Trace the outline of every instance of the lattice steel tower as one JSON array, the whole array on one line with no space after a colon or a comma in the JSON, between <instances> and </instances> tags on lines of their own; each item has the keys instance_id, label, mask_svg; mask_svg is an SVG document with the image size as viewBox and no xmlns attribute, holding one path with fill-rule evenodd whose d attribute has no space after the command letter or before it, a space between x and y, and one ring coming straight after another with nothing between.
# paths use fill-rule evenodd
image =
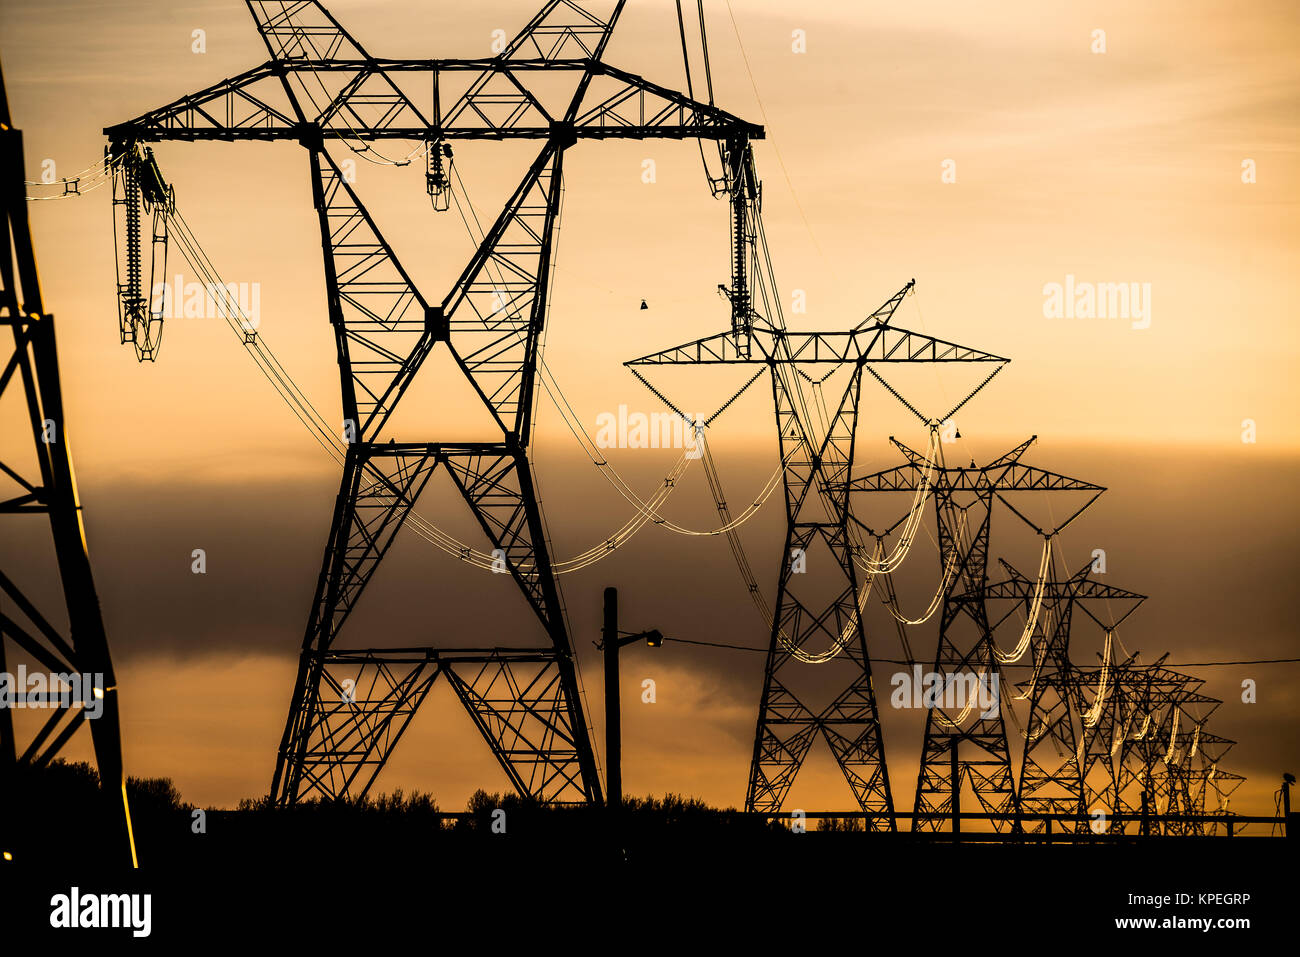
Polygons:
<instances>
[{"instance_id":1,"label":"lattice steel tower","mask_svg":"<svg viewBox=\"0 0 1300 957\"><path fill-rule=\"evenodd\" d=\"M39 729L20 745L11 707L0 707L0 813L5 848L33 842L30 836L13 833L24 824L4 806L16 796L16 778L23 767L45 768L82 726L88 725L108 819L122 847L135 860L121 749L117 683L88 554L80 503L72 464L61 387L53 317L45 310L28 221L22 132L14 128L0 75L0 206L4 210L0 235L0 325L12 332L13 350L0 368L0 397L17 392L25 414L16 422L4 422L6 454L17 453L21 434L26 432L35 447L31 460L0 460L0 515L11 530L27 516L47 516L64 604L61 612L44 607L7 574L0 570L0 673L13 667L5 655L6 639L54 676L82 676L79 700L70 681L50 677ZM9 687L7 693L27 695L26 687ZM90 707L98 712L87 721ZM59 623L66 614L67 628Z\"/></svg>"},{"instance_id":2,"label":"lattice steel tower","mask_svg":"<svg viewBox=\"0 0 1300 957\"><path fill-rule=\"evenodd\" d=\"M949 362L1005 364L1004 358L889 325L893 315L914 284L910 282L852 330L826 332L786 331L783 321L752 315L747 323L733 323L733 330L627 362L634 371L665 365L755 364L770 370L783 475L787 521L746 798L747 810L779 811L816 737L822 734L873 829L894 829L893 806L861 612L858 554L849 495L864 368L877 363ZM832 648L851 663L853 678L826 706L813 708L798 697L782 679L782 672L796 664L826 661L800 661L805 644L818 649ZM828 417L820 421L802 380L824 382L837 367L850 370L843 393L828 406ZM799 574L795 554L807 555L813 545L825 545L835 564L826 574ZM816 381L801 370L817 366L826 374ZM827 579L833 581L831 600L819 596ZM743 233L734 238L738 246L749 241Z\"/></svg>"},{"instance_id":3,"label":"lattice steel tower","mask_svg":"<svg viewBox=\"0 0 1300 957\"><path fill-rule=\"evenodd\" d=\"M551 0L497 56L476 59L376 60L318 2L248 2L248 6L271 58L256 68L107 131L117 153L132 143L167 140L290 140L306 148L323 251L327 300L341 374L345 428L353 431L272 785L273 799L285 805L315 794L329 798L366 793L435 680L445 675L519 793L546 803L599 801L601 790L529 459L537 371L567 149L582 139L704 138L724 142L738 153L762 128L606 63L603 57L626 0L606 4L600 16L569 0ZM547 648L340 648L343 626L433 472L443 465L539 620L550 642ZM541 149L451 289L436 299L417 288L328 149L340 142L362 152L385 140L424 141L434 209L444 208L451 140L540 140ZM392 441L384 429L431 353L444 347L500 432L492 442Z\"/></svg>"},{"instance_id":4,"label":"lattice steel tower","mask_svg":"<svg viewBox=\"0 0 1300 957\"><path fill-rule=\"evenodd\" d=\"M982 466L936 465L929 486L935 502L940 572L946 576L933 671L946 686L960 680L964 673L1002 684L986 602L990 538L995 498L1015 511L1004 495L1011 492L1068 491L1091 493L1091 498L1061 525L1068 524L1105 490L1098 486L1020 462L1035 437ZM1017 808L1011 753L1005 727L1006 707L999 692L995 714L960 704L948 708L943 700L928 709L914 805L913 830L940 830L959 808L961 785L968 782L983 811L1011 817ZM917 492L926 488L926 457L892 439L908 463L859 478L852 483L853 492Z\"/></svg>"},{"instance_id":5,"label":"lattice steel tower","mask_svg":"<svg viewBox=\"0 0 1300 957\"><path fill-rule=\"evenodd\" d=\"M1028 703L1028 715L1022 733L1024 745L1016 793L1020 812L1028 815L1043 814L1071 815L1075 820L1071 827L1082 834L1089 826L1082 743L1096 716L1088 716L1078 673L1070 658L1070 636L1076 607L1110 634L1144 602L1146 596L1090 579L1094 561L1090 558L1084 566L1064 579L1058 578L1054 566L1042 588L1003 559L999 561L1009 577L985 587L985 601L1006 599L1028 610L1041 590L1041 608L1031 648L1031 676L1019 684ZM1104 603L1109 615L1103 620L1088 607L1095 602ZM1114 605L1119 605L1121 614L1114 614Z\"/></svg>"}]
</instances>

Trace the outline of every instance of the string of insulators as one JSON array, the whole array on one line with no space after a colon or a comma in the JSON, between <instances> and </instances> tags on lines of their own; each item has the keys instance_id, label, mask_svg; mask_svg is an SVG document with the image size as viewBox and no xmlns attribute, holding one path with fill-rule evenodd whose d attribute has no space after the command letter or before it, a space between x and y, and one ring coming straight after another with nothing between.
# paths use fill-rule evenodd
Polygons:
<instances>
[{"instance_id":1,"label":"string of insulators","mask_svg":"<svg viewBox=\"0 0 1300 957\"><path fill-rule=\"evenodd\" d=\"M923 478L916 491L912 505L892 552L882 556L878 550L866 561L856 561L861 569L872 574L888 574L900 567L910 551L923 517L925 500L931 490L936 460L938 455L940 438L937 424L931 424L929 441L923 468Z\"/></svg>"},{"instance_id":2,"label":"string of insulators","mask_svg":"<svg viewBox=\"0 0 1300 957\"><path fill-rule=\"evenodd\" d=\"M942 711L936 708L931 710L934 720L942 726L953 728L960 727L965 721L976 703L977 695L967 695L967 700L955 719L948 719ZM987 677L987 669L982 669L978 679L979 683L977 687L983 687ZM1042 735L1041 730L1035 738Z\"/></svg>"},{"instance_id":3,"label":"string of insulators","mask_svg":"<svg viewBox=\"0 0 1300 957\"><path fill-rule=\"evenodd\" d=\"M1109 679L1111 663L1113 636L1113 631L1108 630L1106 636L1103 652L1102 668L1099 677L1097 693L1092 705L1082 716L1083 727L1091 727L1095 726L1101 715L1106 700L1109 694Z\"/></svg>"},{"instance_id":4,"label":"string of insulators","mask_svg":"<svg viewBox=\"0 0 1300 957\"><path fill-rule=\"evenodd\" d=\"M1171 733L1168 748L1162 762L1169 765L1174 757L1181 709L1174 707L1171 725Z\"/></svg>"},{"instance_id":5,"label":"string of insulators","mask_svg":"<svg viewBox=\"0 0 1300 957\"><path fill-rule=\"evenodd\" d=\"M1124 720L1120 729L1120 733L1114 737L1110 751L1111 756L1114 756L1127 736L1129 727L1133 717L1137 709L1134 709Z\"/></svg>"},{"instance_id":6,"label":"string of insulators","mask_svg":"<svg viewBox=\"0 0 1300 957\"><path fill-rule=\"evenodd\" d=\"M941 605L944 596L948 591L956 574L960 547L954 544L947 559L940 583L923 614L917 618L907 618L899 612L894 601L890 598L888 593L882 598L883 603L895 620L903 624L913 626L923 624L931 618ZM966 528L966 513L963 509L960 514L958 540L964 535Z\"/></svg>"},{"instance_id":7,"label":"string of insulators","mask_svg":"<svg viewBox=\"0 0 1300 957\"><path fill-rule=\"evenodd\" d=\"M163 324L163 311L154 312L144 284L141 211L153 213L153 228L151 234L151 271L148 288L150 295L161 272L165 277L168 242L168 222L174 210L174 193L163 179L150 149L141 150L137 144L122 147L114 158L105 160L112 168L114 221L120 342L133 344L138 361L156 360ZM121 232L119 232L119 207L121 211Z\"/></svg>"},{"instance_id":8,"label":"string of insulators","mask_svg":"<svg viewBox=\"0 0 1300 957\"><path fill-rule=\"evenodd\" d=\"M1016 647L1011 652L1004 652L993 642L993 650L996 660L1003 664L1015 663L1021 659L1030 646L1045 592L1045 585L1050 572L1052 548L1052 536L1044 536L1044 543L1040 560L1040 566L1028 618Z\"/></svg>"}]
</instances>

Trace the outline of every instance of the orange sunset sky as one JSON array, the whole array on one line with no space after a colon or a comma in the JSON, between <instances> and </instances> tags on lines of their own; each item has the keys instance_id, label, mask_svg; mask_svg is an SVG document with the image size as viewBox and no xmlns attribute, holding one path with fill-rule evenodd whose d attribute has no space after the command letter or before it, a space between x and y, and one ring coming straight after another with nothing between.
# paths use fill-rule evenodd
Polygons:
<instances>
[{"instance_id":1,"label":"orange sunset sky","mask_svg":"<svg viewBox=\"0 0 1300 957\"><path fill-rule=\"evenodd\" d=\"M1291 2L862 2L706 2L717 104L767 129L755 149L776 276L793 329L848 329L914 276L918 287L894 323L1011 358L1011 364L960 416L955 461L993 456L1036 433L1028 461L1111 489L1063 539L1063 565L1075 570L1096 547L1109 554L1109 582L1152 596L1121 632L1128 649L1181 662L1294 657L1300 423L1296 387L1300 170L1300 10ZM170 319L159 361L142 365L117 339L109 189L29 206L47 303L57 318L63 380L91 553L120 677L128 774L172 777L188 801L223 807L267 790L338 476L218 319ZM621 363L727 327L728 210L709 195L694 142L583 142L571 149L545 360L592 435L602 412L662 409ZM25 136L29 179L48 158L67 177L103 156L104 129L265 61L266 51L242 2L2 0L0 44L12 115ZM263 337L327 419L342 419L305 153L296 143L161 143L154 150L185 217L226 280L257 284ZM763 656L674 644L626 652L624 788L631 794L685 792L725 806L743 803ZM658 627L673 637L765 647L768 638L720 539L682 540L652 526L609 560L562 580L597 743L602 735L598 637L600 589L619 586L626 628ZM420 542L403 539L368 593L356 641L396 644L485 637L505 644L530 623L518 596ZM1232 809L1267 814L1282 770L1296 770L1299 665L1192 668L1223 701L1212 728L1240 742L1224 764L1249 776ZM333 0L327 7L377 57L487 56L494 29L512 35L539 6L531 0ZM473 248L458 219L431 211L419 163L397 170L358 162L357 189L417 282L440 298ZM624 523L629 507L588 464L553 407L541 398L534 456L556 556L579 553ZM445 688L434 693L376 787L419 787L455 810L477 786L500 791L506 781ZM757 385L718 422L709 439L736 500L753 494L777 465L770 392ZM606 60L675 89L685 86L673 3L631 0ZM1149 287L1149 328L1122 319L1045 316L1045 286L1068 279ZM480 215L493 215L536 146L467 142L455 158ZM857 472L896 465L888 435L921 447L925 430L881 388L865 388ZM919 719L886 712L884 733L897 806L910 809L920 743ZM923 367L897 377L928 413L946 410L978 380L969 370ZM847 808L852 797L827 753L814 754L790 797L791 806ZM680 370L657 381L689 407L712 410L748 376L741 370L697 377ZM759 579L773 589L783 527L779 495L744 533ZM612 450L614 466L647 490L672 467L671 449ZM419 411L432 439L473 436L452 392ZM703 476L693 474L670 504L675 521L716 525ZM51 569L36 523L0 545L0 558ZM463 538L474 530L444 488L420 503L420 512ZM1037 543L1008 525L994 552L1032 573ZM922 607L938 569L925 540L904 599ZM867 624L872 655L897 656L894 629ZM657 680L658 703L642 706L636 690L644 676ZM920 627L911 642L931 655L935 628ZM190 574L191 549L206 549L208 574ZM1240 701L1245 678L1259 682L1258 703ZM167 276L196 277L174 253ZM1077 650L1089 662L1101 645L1093 634ZM205 30L206 53L192 52L193 30Z\"/></svg>"}]
</instances>

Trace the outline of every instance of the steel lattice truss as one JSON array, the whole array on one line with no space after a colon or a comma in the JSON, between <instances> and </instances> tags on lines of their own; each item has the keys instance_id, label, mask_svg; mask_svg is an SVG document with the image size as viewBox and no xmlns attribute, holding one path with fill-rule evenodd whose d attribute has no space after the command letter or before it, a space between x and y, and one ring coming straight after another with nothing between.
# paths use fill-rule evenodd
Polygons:
<instances>
[{"instance_id":1,"label":"steel lattice truss","mask_svg":"<svg viewBox=\"0 0 1300 957\"><path fill-rule=\"evenodd\" d=\"M817 735L822 734L848 782L871 827L893 830L893 805L859 602L859 581L852 538L849 493L864 368L870 363L945 362L1006 363L1001 357L888 325L913 283L909 283L863 323L850 332L792 332L768 323L703 339L627 362L634 369L665 365L764 364L770 367L783 474L787 525L746 799L747 810L778 812ZM800 664L793 649L823 649L847 635L842 656L852 664L853 679L828 705L815 710L792 692L781 673ZM842 396L828 404L828 420L819 424L809 412L810 401L798 370L816 364L845 366L851 371ZM832 600L813 598L814 587L794 571L793 554L808 554L813 544L824 545L835 563L816 585L833 579Z\"/></svg>"},{"instance_id":2,"label":"steel lattice truss","mask_svg":"<svg viewBox=\"0 0 1300 957\"><path fill-rule=\"evenodd\" d=\"M301 763L305 789L331 797L364 797L438 677L443 675L496 755L516 790L545 802L558 802L583 785L581 755L565 696L561 658L552 649L479 649L400 648L332 651L325 657L311 726L305 735L311 744Z\"/></svg>"},{"instance_id":3,"label":"steel lattice truss","mask_svg":"<svg viewBox=\"0 0 1300 957\"><path fill-rule=\"evenodd\" d=\"M369 787L437 673L445 673L512 781L524 796L555 803L599 801L601 791L528 456L539 348L547 312L552 248L559 213L565 150L581 139L696 137L723 141L740 156L762 128L605 63L603 56L626 0L604 3L610 12L601 17L568 0L551 0L496 57L477 59L384 60L372 57L319 2L249 2L248 6L271 57L268 63L107 130L115 154L135 143L168 140L293 140L307 149L323 250L329 317L335 331L345 420L356 432L351 441L272 786L274 800L287 805L309 796L340 797ZM443 465L545 629L550 646L544 659L524 660L484 650L479 674L426 662L415 676L403 652L366 651L365 666L376 673L375 693L341 708L335 681L340 631L433 472ZM382 156L388 142L415 139L435 153L452 139L542 140L540 151L449 292L433 299L415 285L328 149L343 144L361 156ZM382 441L383 430L434 348L443 345L500 430L500 440L480 443Z\"/></svg>"},{"instance_id":4,"label":"steel lattice truss","mask_svg":"<svg viewBox=\"0 0 1300 957\"><path fill-rule=\"evenodd\" d=\"M1082 761L1084 752L1080 745L1088 731L1080 675L1070 660L1070 636L1075 606L1104 628L1112 630L1136 610L1146 596L1089 579L1093 566L1091 558L1080 570L1060 580L1053 566L1044 587L1041 608L1030 646L1032 670L1030 678L1017 685L1028 704L1028 715L1022 734L1025 742L1016 793L1019 810L1026 815L1043 814L1071 815L1073 823L1065 826L1081 833L1090 827ZM1013 604L1000 621L1006 621L1020 605L1026 615L1037 591L1036 584L1005 561L999 560L1009 578L986 586L985 601L1010 600ZM1122 613L1104 622L1088 608L1097 601L1113 612L1116 604ZM1040 822L1030 829L1042 829Z\"/></svg>"},{"instance_id":5,"label":"steel lattice truss","mask_svg":"<svg viewBox=\"0 0 1300 957\"><path fill-rule=\"evenodd\" d=\"M1004 717L1015 713L1000 701L997 719L975 712L965 717L941 705L928 710L913 827L936 831L956 808L955 790L968 781L984 811L1005 815L994 827L1019 829L1024 818L1051 814L1069 816L1072 830L1086 832L1096 811L1149 817L1145 830L1168 834L1201 833L1206 825L1177 818L1202 815L1212 797L1220 810L1242 778L1217 767L1232 743L1203 729L1218 702L1197 692L1202 681L1155 665L1143 667L1130 660L1103 668L1081 668L1070 660L1072 612L1076 606L1101 628L1113 632L1146 597L1089 579L1092 561L1063 579L1050 567L1030 644L1032 676L1018 685L1028 708L1019 778L1013 777ZM1008 578L991 584L987 579L989 525L995 498L1032 526L1006 495L1024 491L1074 491L1089 496L1051 535L1070 524L1099 498L1103 487L1020 463L1033 438L983 467L937 467L933 483L942 570L953 559L956 571L945 595L935 670L945 681L962 672L998 674L992 635L1020 608L1027 615L1038 590L1037 583L1000 559ZM925 457L895 441L908 464L854 480L853 491L916 492L924 481ZM953 641L952 624L964 616L974 623L974 641ZM958 748L965 741L977 753L974 760L961 759ZM990 604L1012 602L1005 615L990 616ZM1105 619L1089 608L1098 601L1106 606ZM1108 826L1121 833L1129 823L1122 819ZM885 576L886 595L894 594L889 576ZM1133 726L1135 715L1144 727L1140 735Z\"/></svg>"},{"instance_id":6,"label":"steel lattice truss","mask_svg":"<svg viewBox=\"0 0 1300 957\"><path fill-rule=\"evenodd\" d=\"M92 688L81 685L81 700L70 694L71 684L52 683L42 703L49 708L32 713L45 718L30 738L19 742L12 709L0 706L0 821L7 828L22 824L13 813L3 813L20 766L45 767L87 721L87 704L103 709L89 723L96 765L113 826L125 848L131 840L121 751L118 689L87 551L80 503L71 461L61 390L53 316L45 312L28 221L22 132L11 122L3 80L0 76L0 256L0 323L12 336L12 349L0 357L0 397L17 392L26 414L2 424L15 441L5 446L17 452L20 434L30 435L34 453L30 459L0 461L0 515L9 529L25 523L24 516L45 516L49 523L64 609L43 608L7 574L0 570L0 674L16 666L5 657L7 640L52 676L90 676ZM27 695L26 687L9 687L8 694ZM66 613L67 628L57 624ZM101 700L91 703L87 693Z\"/></svg>"},{"instance_id":7,"label":"steel lattice truss","mask_svg":"<svg viewBox=\"0 0 1300 957\"><path fill-rule=\"evenodd\" d=\"M1221 702L1200 692L1202 680L1164 667L1165 655L1149 665L1140 665L1132 656L1112 668L1112 689L1095 727L1085 735L1083 773L1089 796L1089 810L1100 809L1114 815L1138 816L1142 833L1177 835L1206 833L1204 822L1179 820L1181 816L1226 812L1230 795L1245 778L1217 766L1235 742L1205 730L1206 723ZM1081 687L1098 686L1100 669L1079 669L1077 682ZM1121 833L1134 829L1134 822L1122 818L1109 825L1113 831ZM1211 824L1207 831L1215 834L1219 825Z\"/></svg>"},{"instance_id":8,"label":"steel lattice truss","mask_svg":"<svg viewBox=\"0 0 1300 957\"><path fill-rule=\"evenodd\" d=\"M972 675L1001 686L1001 670L994 654L994 629L987 610L988 586L989 542L995 497L1014 510L1004 494L1031 491L1061 491L1089 493L1090 497L1075 515L1093 503L1104 488L1020 462L1034 437L983 466L967 467L936 465L931 483L938 535L940 572L954 568L943 599L933 673L947 686ZM925 731L914 806L913 829L936 831L950 822L964 782L969 785L984 812L1006 816L995 826L1004 830L1020 809L1005 724L1006 708L998 694L996 714L977 708L935 706L927 709ZM862 477L852 483L853 492L917 492L925 486L926 457L895 440L907 464ZM886 594L893 595L892 583L886 575Z\"/></svg>"}]
</instances>

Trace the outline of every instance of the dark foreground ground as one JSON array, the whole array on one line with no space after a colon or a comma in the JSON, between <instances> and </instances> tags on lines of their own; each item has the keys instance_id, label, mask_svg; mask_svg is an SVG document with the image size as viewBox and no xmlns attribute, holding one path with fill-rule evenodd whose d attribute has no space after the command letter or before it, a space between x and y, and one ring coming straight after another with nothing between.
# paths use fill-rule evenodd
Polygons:
<instances>
[{"instance_id":1,"label":"dark foreground ground","mask_svg":"<svg viewBox=\"0 0 1300 957\"><path fill-rule=\"evenodd\" d=\"M0 950L34 938L121 951L152 947L166 953L207 953L219 944L258 954L274 943L364 946L377 952L408 941L435 953L573 952L644 950L733 953L757 943L766 952L782 945L797 954L880 948L921 953L1020 947L1066 953L1093 946L1098 936L1138 936L1131 946L1203 949L1259 948L1296 930L1296 840L1263 837L1161 839L1085 846L964 843L834 829L800 833L678 799L633 802L617 821L599 810L543 811L495 795L477 794L468 812L447 816L426 796L383 798L360 807L303 807L287 813L251 803L237 811L206 811L198 834L196 815L165 782L133 782L133 816L140 868L133 870L72 777L8 791L0 839L14 859L0 862ZM52 897L78 894L150 894L150 936L135 938L129 929L51 928ZM1125 918L1156 918L1151 929L1118 928ZM1209 930L1181 926L1188 919L1212 921ZM1217 926L1245 917L1250 927Z\"/></svg>"}]
</instances>

